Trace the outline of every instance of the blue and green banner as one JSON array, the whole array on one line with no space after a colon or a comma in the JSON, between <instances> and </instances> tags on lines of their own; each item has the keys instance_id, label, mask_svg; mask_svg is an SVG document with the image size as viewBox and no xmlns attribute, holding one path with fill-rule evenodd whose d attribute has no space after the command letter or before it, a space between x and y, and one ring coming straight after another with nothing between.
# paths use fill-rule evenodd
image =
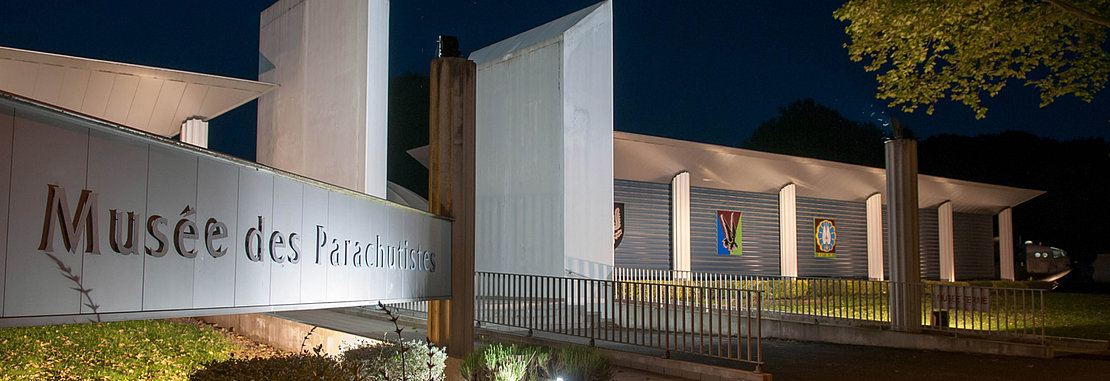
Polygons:
<instances>
[{"instance_id":1,"label":"blue and green banner","mask_svg":"<svg viewBox=\"0 0 1110 381\"><path fill-rule=\"evenodd\" d=\"M717 255L742 255L742 240L741 217L741 212L737 211L725 211L717 210Z\"/></svg>"}]
</instances>

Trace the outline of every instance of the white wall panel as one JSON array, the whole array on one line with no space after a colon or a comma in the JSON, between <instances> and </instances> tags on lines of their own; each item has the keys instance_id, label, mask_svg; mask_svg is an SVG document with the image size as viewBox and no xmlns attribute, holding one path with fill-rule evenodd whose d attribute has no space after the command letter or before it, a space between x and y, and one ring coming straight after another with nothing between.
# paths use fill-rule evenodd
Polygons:
<instances>
[{"instance_id":1,"label":"white wall panel","mask_svg":"<svg viewBox=\"0 0 1110 381\"><path fill-rule=\"evenodd\" d=\"M237 234L238 218L238 168L232 164L208 158L200 158L198 166L197 207L198 211L197 228L206 234L209 227L209 220L215 220L212 226L213 231L212 250L209 252L207 241L202 237L197 246L201 253L195 257L194 286L194 307L230 307L235 305L235 296L236 258L240 256L242 243ZM228 236L224 238L214 238L219 235L216 230L222 230Z\"/></svg>"},{"instance_id":2,"label":"white wall panel","mask_svg":"<svg viewBox=\"0 0 1110 381\"><path fill-rule=\"evenodd\" d=\"M323 226L326 230L329 212L328 205L330 192L316 186L306 185L303 190L304 194L302 214L303 218L301 231L305 236L305 258L301 262L301 303L321 302L327 300L327 284L328 253L330 249L321 246L316 242L322 238L319 237L318 226Z\"/></svg>"},{"instance_id":3,"label":"white wall panel","mask_svg":"<svg viewBox=\"0 0 1110 381\"><path fill-rule=\"evenodd\" d=\"M605 2L563 34L563 66L564 184L564 246L568 269L591 278L607 279L613 265L613 128L614 124L613 23L612 2Z\"/></svg>"},{"instance_id":4,"label":"white wall panel","mask_svg":"<svg viewBox=\"0 0 1110 381\"><path fill-rule=\"evenodd\" d=\"M281 173L158 138L135 134L132 130L73 115L57 113L30 100L0 97L0 173L12 167L11 176L0 176L0 201L0 209L11 206L0 222L8 224L0 253L0 271L3 275L0 326L12 326L190 316L197 314L260 312L311 307L371 304L378 300L410 300L449 296L450 222L428 214ZM423 268L423 256L406 261L401 253L428 249L435 255L435 270ZM316 226L329 237L316 264ZM288 238L296 232L299 237L297 262L288 261L294 250ZM136 219L135 241L127 237L129 211ZM39 250L46 215L50 246ZM51 204L47 200L50 189L65 197ZM112 210L121 221L113 234ZM277 231L281 240L272 240Z\"/></svg>"},{"instance_id":5,"label":"white wall panel","mask_svg":"<svg viewBox=\"0 0 1110 381\"><path fill-rule=\"evenodd\" d=\"M8 216L12 157L12 143L14 128L14 108L6 105L0 105L0 216ZM0 218L0 316L4 316L4 298L6 255L8 238L8 218ZM0 71L4 66L0 65ZM0 74L1 79L4 74Z\"/></svg>"},{"instance_id":6,"label":"white wall panel","mask_svg":"<svg viewBox=\"0 0 1110 381\"><path fill-rule=\"evenodd\" d=\"M89 131L45 116L41 112L29 113L17 109L15 113L10 197L11 201L8 217L8 232L4 308L5 316L14 316L79 313L81 294L73 289L77 284L67 279L66 275L81 276L84 250L78 249L85 243L83 239L75 243L73 253L65 251L57 220L51 227L54 231L52 253L68 271L64 270L43 252L37 250L43 233L44 207L47 203L48 183L64 188L70 214L77 207L84 185ZM58 303L46 304L42 300L56 300Z\"/></svg>"},{"instance_id":7,"label":"white wall panel","mask_svg":"<svg viewBox=\"0 0 1110 381\"><path fill-rule=\"evenodd\" d=\"M353 220L352 211L354 200L348 195L337 193L329 193L327 224L323 224L327 230L327 242L322 252L324 256L323 261L328 264L327 269L327 300L339 300L348 297L351 293L351 272L345 264L350 261L346 255L345 246L350 247L351 240L349 231L349 223Z\"/></svg>"},{"instance_id":8,"label":"white wall panel","mask_svg":"<svg viewBox=\"0 0 1110 381\"><path fill-rule=\"evenodd\" d=\"M196 210L197 174L198 158L187 153L162 147L151 146L149 150L149 165L146 226L149 219L159 215L165 222L157 225L156 230L164 234L162 245L164 252L158 256L159 239L151 235L147 228L146 246L153 254L145 254L143 310L177 309L189 308L193 307L194 260L178 254L174 246L173 238L176 225L184 219L197 223L196 213L191 214L184 209Z\"/></svg>"},{"instance_id":9,"label":"white wall panel","mask_svg":"<svg viewBox=\"0 0 1110 381\"><path fill-rule=\"evenodd\" d=\"M382 239L382 245L386 247L385 253L388 258L386 261L385 282L384 286L387 299L393 299L398 298L402 295L404 278L403 272L401 269L403 263L396 254L397 248L402 247L406 229L404 217L405 212L401 209L397 208L391 208L387 213L385 232ZM394 247L393 252L388 248Z\"/></svg>"},{"instance_id":10,"label":"white wall panel","mask_svg":"<svg viewBox=\"0 0 1110 381\"><path fill-rule=\"evenodd\" d=\"M270 262L267 250L268 237L273 230L272 212L274 192L274 175L252 168L239 168L239 193L237 235L244 242L235 256L235 306L245 306L269 304L270 292Z\"/></svg>"},{"instance_id":11,"label":"white wall panel","mask_svg":"<svg viewBox=\"0 0 1110 381\"><path fill-rule=\"evenodd\" d=\"M144 259L146 210L148 148L145 144L136 145L132 139L97 131L90 131L87 189L94 190L98 193L99 219L104 225L99 227L100 255L85 255L82 278L86 287L93 290L90 294L100 313L141 309ZM112 210L117 211L117 239L115 247L119 252L113 249L111 233L113 221ZM86 299L82 304L82 313L92 312ZM134 224L129 228L129 213L134 213Z\"/></svg>"},{"instance_id":12,"label":"white wall panel","mask_svg":"<svg viewBox=\"0 0 1110 381\"><path fill-rule=\"evenodd\" d=\"M784 186L779 192L780 230L780 276L798 277L798 262L797 251L798 239L797 214L796 185L791 183Z\"/></svg>"},{"instance_id":13,"label":"white wall panel","mask_svg":"<svg viewBox=\"0 0 1110 381\"><path fill-rule=\"evenodd\" d=\"M351 262L347 267L351 284L349 298L358 299L369 299L371 286L374 284L374 280L368 272L369 268L368 261L368 251L372 249L367 246L374 238L366 229L372 202L364 199L358 199L352 198L350 220L345 223L348 238L352 241L349 246L348 253Z\"/></svg>"},{"instance_id":14,"label":"white wall panel","mask_svg":"<svg viewBox=\"0 0 1110 381\"><path fill-rule=\"evenodd\" d=\"M273 230L267 238L267 248L272 250L269 258L272 262L270 266L270 304L291 304L300 302L301 276L301 263L304 259L306 248L310 248L313 238L305 236L301 227L304 190L305 185L284 177L274 177L273 223Z\"/></svg>"}]
</instances>

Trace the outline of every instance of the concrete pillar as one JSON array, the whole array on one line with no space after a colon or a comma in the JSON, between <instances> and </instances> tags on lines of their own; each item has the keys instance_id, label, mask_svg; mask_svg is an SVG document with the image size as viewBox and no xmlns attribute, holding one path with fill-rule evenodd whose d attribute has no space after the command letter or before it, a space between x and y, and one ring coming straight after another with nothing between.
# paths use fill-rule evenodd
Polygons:
<instances>
[{"instance_id":1,"label":"concrete pillar","mask_svg":"<svg viewBox=\"0 0 1110 381\"><path fill-rule=\"evenodd\" d=\"M684 171L676 175L671 181L672 195L672 261L674 270L683 271L690 271L691 254L690 249L690 186L689 173Z\"/></svg>"},{"instance_id":2,"label":"concrete pillar","mask_svg":"<svg viewBox=\"0 0 1110 381\"><path fill-rule=\"evenodd\" d=\"M940 275L940 280L948 282L955 281L954 254L954 229L952 205L950 201L946 201L938 207L938 225L939 247Z\"/></svg>"},{"instance_id":3,"label":"concrete pillar","mask_svg":"<svg viewBox=\"0 0 1110 381\"><path fill-rule=\"evenodd\" d=\"M867 198L866 203L867 248L868 256L868 276L870 280L882 281L884 279L883 258L882 209L882 198L881 193L876 193Z\"/></svg>"},{"instance_id":4,"label":"concrete pillar","mask_svg":"<svg viewBox=\"0 0 1110 381\"><path fill-rule=\"evenodd\" d=\"M381 198L386 198L389 7L389 0L279 0L260 14L259 53L270 65L260 65L259 80L280 85L277 89L263 95L258 102L257 162Z\"/></svg>"},{"instance_id":5,"label":"concrete pillar","mask_svg":"<svg viewBox=\"0 0 1110 381\"><path fill-rule=\"evenodd\" d=\"M204 148L208 148L208 122L199 118L191 118L184 121L181 126L179 141Z\"/></svg>"},{"instance_id":6,"label":"concrete pillar","mask_svg":"<svg viewBox=\"0 0 1110 381\"><path fill-rule=\"evenodd\" d=\"M1007 208L998 213L999 246L1000 274L1000 278L1004 280L1015 280L1014 257L1014 245L1012 225L1012 208Z\"/></svg>"},{"instance_id":7,"label":"concrete pillar","mask_svg":"<svg viewBox=\"0 0 1110 381\"><path fill-rule=\"evenodd\" d=\"M919 240L917 161L916 141L912 139L896 138L885 143L887 196L888 200L888 216L890 251L889 255L891 288L890 293L890 312L892 327L895 331L918 332L921 327Z\"/></svg>"},{"instance_id":8,"label":"concrete pillar","mask_svg":"<svg viewBox=\"0 0 1110 381\"><path fill-rule=\"evenodd\" d=\"M796 205L796 185L792 183L780 188L779 197L780 259L780 275L790 277L798 277L797 264L797 228Z\"/></svg>"},{"instance_id":9,"label":"concrete pillar","mask_svg":"<svg viewBox=\"0 0 1110 381\"><path fill-rule=\"evenodd\" d=\"M433 59L430 72L429 191L429 212L454 219L451 234L451 300L429 302L428 321L429 338L437 345L447 345L449 376L457 375L457 367L463 358L473 350L474 288L475 176L475 101L476 67L473 61L456 57Z\"/></svg>"}]
</instances>

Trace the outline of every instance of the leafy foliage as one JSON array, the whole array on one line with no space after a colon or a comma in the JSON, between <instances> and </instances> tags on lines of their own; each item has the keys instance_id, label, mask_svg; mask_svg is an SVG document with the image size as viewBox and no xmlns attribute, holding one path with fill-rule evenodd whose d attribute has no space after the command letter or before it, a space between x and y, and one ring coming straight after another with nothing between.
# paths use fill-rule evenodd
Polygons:
<instances>
[{"instance_id":1,"label":"leafy foliage","mask_svg":"<svg viewBox=\"0 0 1110 381\"><path fill-rule=\"evenodd\" d=\"M742 146L749 149L878 167L884 166L883 131L873 124L849 120L835 110L816 103L813 99L796 100L785 107L779 108L779 115L762 123L752 136L745 140Z\"/></svg>"},{"instance_id":2,"label":"leafy foliage","mask_svg":"<svg viewBox=\"0 0 1110 381\"><path fill-rule=\"evenodd\" d=\"M890 106L911 112L924 105L930 115L939 100L948 99L968 105L979 119L985 117L987 110L982 104L983 97L994 97L1011 81L1021 81L1040 90L1042 107L1064 95L1071 94L1087 102L1105 85L1110 74L1110 55L1103 49L1108 27L1092 20L1105 21L1110 1L1103 0L850 0L834 13L835 18L849 23L845 30L852 41L846 45L851 60L864 63L866 71L878 72L878 99L890 99Z\"/></svg>"},{"instance_id":3,"label":"leafy foliage","mask_svg":"<svg viewBox=\"0 0 1110 381\"><path fill-rule=\"evenodd\" d=\"M335 359L330 357L302 353L268 358L234 359L207 364L205 368L194 373L189 379L193 380L342 380L346 381L352 379L351 372Z\"/></svg>"},{"instance_id":4,"label":"leafy foliage","mask_svg":"<svg viewBox=\"0 0 1110 381\"><path fill-rule=\"evenodd\" d=\"M349 349L342 354L342 361L346 364L360 363L358 374L360 380L399 380L404 379L420 381L431 380L443 380L447 356L442 347L428 346L423 342L415 340L404 341L406 355L403 360L406 365L402 368L401 344L396 342L386 342Z\"/></svg>"},{"instance_id":5,"label":"leafy foliage","mask_svg":"<svg viewBox=\"0 0 1110 381\"><path fill-rule=\"evenodd\" d=\"M220 334L212 330L164 321L129 321L124 322L78 324L0 329L0 379L56 380L117 379L185 379L193 370L210 361L228 359L235 345Z\"/></svg>"},{"instance_id":6,"label":"leafy foliage","mask_svg":"<svg viewBox=\"0 0 1110 381\"><path fill-rule=\"evenodd\" d=\"M578 345L572 345L560 349L554 352L552 370L557 375L567 380L592 381L606 381L612 378L613 370L609 362L598 353L596 349Z\"/></svg>"}]
</instances>

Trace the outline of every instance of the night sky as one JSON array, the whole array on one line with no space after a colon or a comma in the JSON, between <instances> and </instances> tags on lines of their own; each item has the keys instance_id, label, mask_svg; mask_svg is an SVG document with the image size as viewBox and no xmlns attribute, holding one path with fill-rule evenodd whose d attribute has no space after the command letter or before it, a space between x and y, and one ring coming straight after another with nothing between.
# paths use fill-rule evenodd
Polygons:
<instances>
[{"instance_id":1,"label":"night sky","mask_svg":"<svg viewBox=\"0 0 1110 381\"><path fill-rule=\"evenodd\" d=\"M616 130L737 146L763 121L775 116L779 107L799 98L812 98L854 120L882 123L890 114L898 117L921 137L945 133L973 135L1014 129L1063 140L1085 137L1110 137L1110 95L1104 90L1091 105L1069 96L1041 109L1036 91L1012 82L998 98L985 101L990 110L985 120L976 120L968 107L949 102L938 105L935 115L892 113L884 101L876 100L874 74L864 72L862 64L849 61L843 45L847 40L842 24L831 16L842 1L769 2L765 1L718 1L614 0ZM3 0L0 4L0 46L4 46L249 79L257 79L258 14L274 0L103 1ZM390 76L409 72L426 73L435 53L437 34L457 35L464 54L595 3L594 0L530 1L458 0L454 1L400 0L391 2ZM212 120L212 148L253 159L256 109L253 103Z\"/></svg>"}]
</instances>

